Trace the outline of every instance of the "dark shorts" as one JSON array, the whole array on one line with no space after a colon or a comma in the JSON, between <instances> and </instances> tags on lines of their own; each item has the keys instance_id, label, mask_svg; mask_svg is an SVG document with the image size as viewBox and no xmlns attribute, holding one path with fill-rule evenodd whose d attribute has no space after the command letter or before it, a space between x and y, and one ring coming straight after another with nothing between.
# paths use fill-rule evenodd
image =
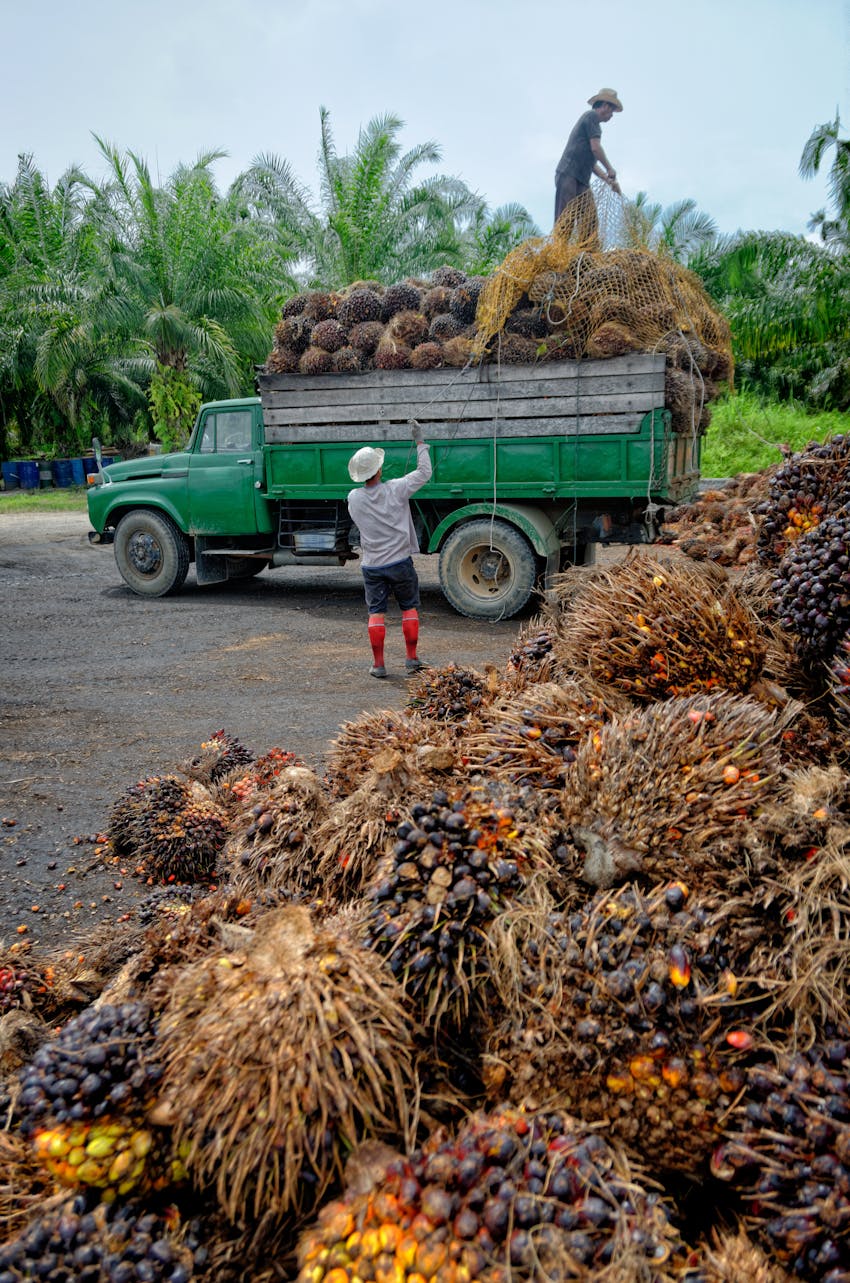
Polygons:
<instances>
[{"instance_id":1,"label":"dark shorts","mask_svg":"<svg viewBox=\"0 0 850 1283\"><path fill-rule=\"evenodd\" d=\"M385 614L390 592L395 598L401 611L417 608L420 602L418 577L411 556L402 561L381 567L361 567L364 582L366 602L370 614Z\"/></svg>"}]
</instances>

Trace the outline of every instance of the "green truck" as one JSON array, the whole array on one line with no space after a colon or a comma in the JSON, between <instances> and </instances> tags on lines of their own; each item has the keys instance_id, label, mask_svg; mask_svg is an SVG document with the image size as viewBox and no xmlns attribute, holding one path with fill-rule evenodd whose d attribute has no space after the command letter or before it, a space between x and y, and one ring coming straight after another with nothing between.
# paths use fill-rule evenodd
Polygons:
<instances>
[{"instance_id":1,"label":"green truck","mask_svg":"<svg viewBox=\"0 0 850 1283\"><path fill-rule=\"evenodd\" d=\"M465 369L375 371L317 376L259 374L259 397L203 404L185 451L130 460L100 468L88 496L92 543L112 544L120 573L134 593L158 597L181 588L192 562L199 585L250 576L280 565L341 565L357 559L357 533L347 513L348 458L362 444L379 444L385 448L384 476L398 476L416 466L409 425L417 420L431 448L433 477L411 503L422 553L438 554L440 586L453 607L468 617L490 620L512 617L526 604L537 585L565 565L591 561L596 543L651 542L664 506L685 502L697 492L701 435L674 433L664 401L665 356L634 354L611 359L555 362L530 366L483 364Z\"/></svg>"}]
</instances>

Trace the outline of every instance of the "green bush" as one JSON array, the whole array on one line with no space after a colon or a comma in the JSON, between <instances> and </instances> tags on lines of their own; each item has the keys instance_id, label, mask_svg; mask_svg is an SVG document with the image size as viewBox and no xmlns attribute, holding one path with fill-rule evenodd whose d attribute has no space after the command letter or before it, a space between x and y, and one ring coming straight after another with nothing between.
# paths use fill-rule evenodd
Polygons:
<instances>
[{"instance_id":1,"label":"green bush","mask_svg":"<svg viewBox=\"0 0 850 1283\"><path fill-rule=\"evenodd\" d=\"M712 406L712 420L703 445L701 471L704 477L729 477L741 472L759 471L782 461L781 445L797 451L813 440L822 441L828 436L850 432L850 413L837 411L811 412L797 402L763 402L751 394L741 393L723 398Z\"/></svg>"}]
</instances>

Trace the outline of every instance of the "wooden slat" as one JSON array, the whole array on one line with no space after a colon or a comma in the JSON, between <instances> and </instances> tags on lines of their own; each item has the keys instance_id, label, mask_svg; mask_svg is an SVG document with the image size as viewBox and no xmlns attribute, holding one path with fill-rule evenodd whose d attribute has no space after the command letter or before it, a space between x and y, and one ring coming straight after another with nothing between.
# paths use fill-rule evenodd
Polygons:
<instances>
[{"instance_id":1,"label":"wooden slat","mask_svg":"<svg viewBox=\"0 0 850 1283\"><path fill-rule=\"evenodd\" d=\"M338 388L319 390L312 387L301 387L292 392L271 391L264 397L264 408L271 413L285 410L294 413L302 408L338 406L394 407L419 403L426 405L456 401L473 408L478 405L512 404L516 401L540 398L574 399L578 395L621 395L627 393L652 395L654 405L664 401L664 378L661 372L650 373L617 377L611 376L589 380L576 379L562 380L520 380L505 386L478 384L469 386L435 385L398 385L378 389L364 385L343 389Z\"/></svg>"},{"instance_id":2,"label":"wooden slat","mask_svg":"<svg viewBox=\"0 0 850 1283\"><path fill-rule=\"evenodd\" d=\"M609 395L598 397L581 395L577 398L525 398L520 401L469 405L461 401L421 403L413 402L390 406L354 406L342 405L331 407L269 408L263 413L266 426L291 426L295 431L303 426L325 422L332 418L334 422L356 424L369 421L405 423L414 418L424 425L433 417L460 423L497 420L504 423L521 423L529 418L548 418L557 413L586 415L612 413L644 412L663 406L663 395L646 392L638 394Z\"/></svg>"},{"instance_id":3,"label":"wooden slat","mask_svg":"<svg viewBox=\"0 0 850 1283\"><path fill-rule=\"evenodd\" d=\"M565 436L569 437L637 433L644 417L641 412L609 415L567 416L511 420L509 425L502 421L480 420L457 422L434 420L421 424L426 440L431 442L488 439L509 440L525 437ZM408 426L377 421L357 423L355 433L351 425L332 423L299 426L295 428L284 426L266 426L265 435L267 444L314 444L357 441L363 443L409 441Z\"/></svg>"}]
</instances>

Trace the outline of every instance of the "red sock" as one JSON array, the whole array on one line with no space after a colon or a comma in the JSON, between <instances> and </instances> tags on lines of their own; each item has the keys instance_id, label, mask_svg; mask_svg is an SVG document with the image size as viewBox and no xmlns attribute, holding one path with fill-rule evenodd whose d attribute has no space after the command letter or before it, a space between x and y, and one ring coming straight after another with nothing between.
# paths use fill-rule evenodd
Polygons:
<instances>
[{"instance_id":1,"label":"red sock","mask_svg":"<svg viewBox=\"0 0 850 1283\"><path fill-rule=\"evenodd\" d=\"M416 608L403 612L402 617L402 630L406 648L406 658L411 659L417 658L417 646L419 634L419 618Z\"/></svg>"},{"instance_id":2,"label":"red sock","mask_svg":"<svg viewBox=\"0 0 850 1283\"><path fill-rule=\"evenodd\" d=\"M373 656L374 666L379 667L384 667L384 646L386 631L383 615L370 615L368 623L368 633Z\"/></svg>"}]
</instances>

